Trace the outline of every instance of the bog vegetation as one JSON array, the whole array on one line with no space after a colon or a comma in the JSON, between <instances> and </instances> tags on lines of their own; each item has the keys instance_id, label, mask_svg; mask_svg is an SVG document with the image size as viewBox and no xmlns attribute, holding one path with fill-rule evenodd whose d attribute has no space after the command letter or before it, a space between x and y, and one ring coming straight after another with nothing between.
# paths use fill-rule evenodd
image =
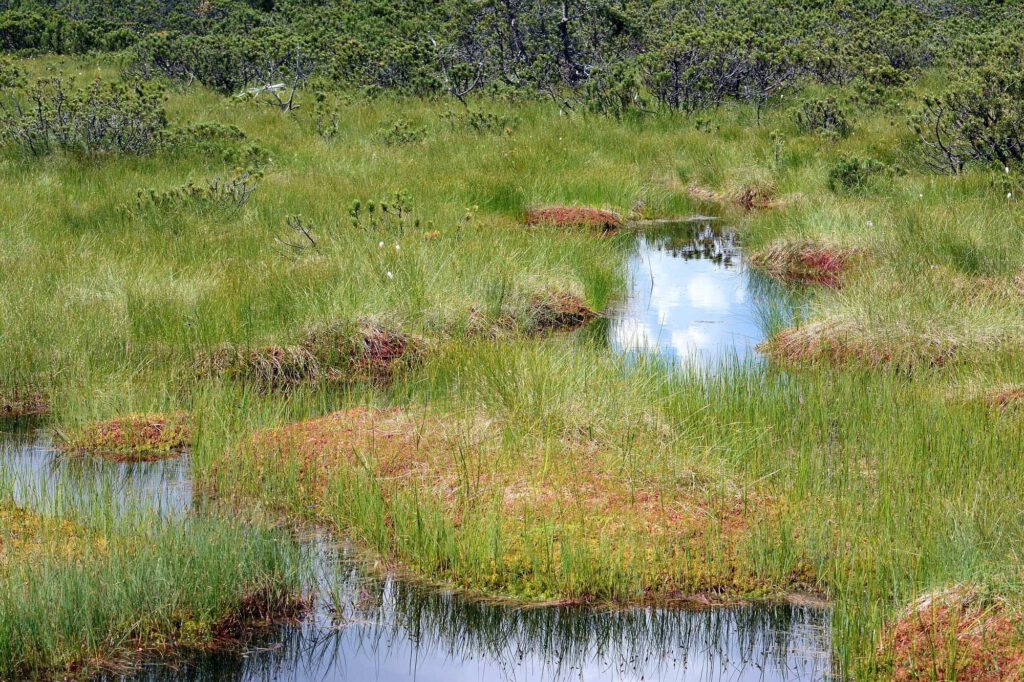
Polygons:
<instances>
[{"instance_id":1,"label":"bog vegetation","mask_svg":"<svg viewBox=\"0 0 1024 682\"><path fill-rule=\"evenodd\" d=\"M486 0L479 2L220 0L95 2L0 0L0 418L45 416L68 456L153 461L189 452L197 488L231 508L178 521L45 504L28 511L0 488L0 678L92 672L88 665L139 650L205 646L258 599L263 611L295 612L299 570L291 542L249 512L329 526L392 564L432 582L522 601L679 604L774 599L810 590L831 600L835 675L842 679L1014 679L1024 668L1022 400L1024 381L1024 241L1019 200L1024 194L1024 11L1018 3L989 0L723 0ZM796 325L772 329L760 362L671 368L653 358L630 364L610 353L600 315L622 296L631 222L697 213L719 214L738 226L754 267L809 296ZM53 540L70 529L77 543L67 552Z\"/></svg>"}]
</instances>

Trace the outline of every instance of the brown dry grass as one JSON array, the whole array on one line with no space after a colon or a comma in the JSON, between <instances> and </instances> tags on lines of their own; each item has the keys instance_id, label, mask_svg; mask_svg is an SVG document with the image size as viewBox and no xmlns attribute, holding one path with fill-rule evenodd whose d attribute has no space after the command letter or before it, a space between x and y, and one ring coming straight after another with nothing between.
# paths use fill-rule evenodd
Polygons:
<instances>
[{"instance_id":1,"label":"brown dry grass","mask_svg":"<svg viewBox=\"0 0 1024 682\"><path fill-rule=\"evenodd\" d=\"M42 416L49 414L50 410L50 403L41 393L33 391L14 391L9 394L0 396L0 418L9 419Z\"/></svg>"},{"instance_id":2,"label":"brown dry grass","mask_svg":"<svg viewBox=\"0 0 1024 682\"><path fill-rule=\"evenodd\" d=\"M1013 408L1017 408L1024 404L1024 386L1018 385L1000 387L989 391L983 396L984 402L998 408L1005 410Z\"/></svg>"},{"instance_id":3,"label":"brown dry grass","mask_svg":"<svg viewBox=\"0 0 1024 682\"><path fill-rule=\"evenodd\" d=\"M773 182L767 181L758 181L743 185L734 190L719 192L693 183L686 189L690 197L701 203L728 204L737 206L747 211L770 209L777 209L785 207L791 202L777 196L777 189Z\"/></svg>"},{"instance_id":4,"label":"brown dry grass","mask_svg":"<svg viewBox=\"0 0 1024 682\"><path fill-rule=\"evenodd\" d=\"M892 660L892 679L898 682L910 682L916 680L990 682L1004 682L1024 680L1024 620L1000 601L987 601L971 588L954 587L943 591L926 595L915 601L889 628L879 655Z\"/></svg>"}]
</instances>

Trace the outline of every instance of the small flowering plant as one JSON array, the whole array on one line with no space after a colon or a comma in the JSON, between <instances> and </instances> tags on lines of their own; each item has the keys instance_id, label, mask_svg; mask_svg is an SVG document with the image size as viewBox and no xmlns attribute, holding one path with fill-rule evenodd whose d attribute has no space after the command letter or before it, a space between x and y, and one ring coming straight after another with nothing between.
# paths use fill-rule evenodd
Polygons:
<instances>
[{"instance_id":1,"label":"small flowering plant","mask_svg":"<svg viewBox=\"0 0 1024 682\"><path fill-rule=\"evenodd\" d=\"M1024 197L1024 173L1018 168L1013 168L1005 165L1001 168L992 174L991 184L994 190L1004 197L1006 201L1016 202L1020 197Z\"/></svg>"}]
</instances>

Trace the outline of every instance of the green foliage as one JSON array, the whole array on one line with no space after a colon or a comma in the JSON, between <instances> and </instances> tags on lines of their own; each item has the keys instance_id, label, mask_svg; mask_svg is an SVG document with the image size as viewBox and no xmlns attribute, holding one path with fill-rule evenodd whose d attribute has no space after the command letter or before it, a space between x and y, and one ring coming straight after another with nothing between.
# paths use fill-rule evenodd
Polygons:
<instances>
[{"instance_id":1,"label":"green foliage","mask_svg":"<svg viewBox=\"0 0 1024 682\"><path fill-rule=\"evenodd\" d=\"M0 49L7 51L43 51L59 53L82 53L91 50L121 49L130 43L134 38L131 32L123 28L102 26L79 21L54 12L37 12L8 11L0 13Z\"/></svg>"},{"instance_id":2,"label":"green foliage","mask_svg":"<svg viewBox=\"0 0 1024 682\"><path fill-rule=\"evenodd\" d=\"M794 115L797 126L802 132L822 134L837 137L845 137L851 132L851 126L845 112L834 97L829 97L822 99L811 99L802 103Z\"/></svg>"},{"instance_id":3,"label":"green foliage","mask_svg":"<svg viewBox=\"0 0 1024 682\"><path fill-rule=\"evenodd\" d=\"M834 192L853 191L865 188L872 177L885 170L886 166L874 159L862 159L858 157L839 157L829 170L828 177L828 188Z\"/></svg>"},{"instance_id":4,"label":"green foliage","mask_svg":"<svg viewBox=\"0 0 1024 682\"><path fill-rule=\"evenodd\" d=\"M120 83L95 82L85 88L75 89L72 83L59 78L38 80L28 88L8 91L0 97L0 138L35 156L47 154L56 149L90 154L115 153L142 155L150 153L157 148L168 124L163 105L164 94L161 89L142 85L132 86Z\"/></svg>"},{"instance_id":5,"label":"green foliage","mask_svg":"<svg viewBox=\"0 0 1024 682\"><path fill-rule=\"evenodd\" d=\"M617 64L606 70L600 70L593 74L583 90L582 98L587 110L593 113L621 118L631 111L641 111L647 109L645 101L645 93L640 75L633 64Z\"/></svg>"},{"instance_id":6,"label":"green foliage","mask_svg":"<svg viewBox=\"0 0 1024 682\"><path fill-rule=\"evenodd\" d=\"M925 97L921 110L911 120L918 139L922 161L929 167L943 172L961 173L969 162L1007 167L1024 164L1024 68L1009 70L1004 67L992 66L960 74L951 87L941 95Z\"/></svg>"},{"instance_id":7,"label":"green foliage","mask_svg":"<svg viewBox=\"0 0 1024 682\"><path fill-rule=\"evenodd\" d=\"M408 230L420 227L420 220L415 214L409 194L404 191L398 191L388 198L377 201L369 201L355 200L350 208L349 215L353 227L366 232L391 236L403 236Z\"/></svg>"},{"instance_id":8,"label":"green foliage","mask_svg":"<svg viewBox=\"0 0 1024 682\"><path fill-rule=\"evenodd\" d=\"M136 206L141 209L150 208L171 209L191 206L197 208L217 206L231 208L239 208L247 202L258 187L263 177L263 171L257 168L239 169L224 178L218 178L199 184L192 182L164 191L158 191L154 189L139 189L136 194Z\"/></svg>"},{"instance_id":9,"label":"green foliage","mask_svg":"<svg viewBox=\"0 0 1024 682\"><path fill-rule=\"evenodd\" d=\"M250 143L244 132L235 126L216 123L202 123L183 127L171 127L162 137L161 144L164 149L170 152L192 154L205 158L219 158L226 164L234 167L253 168L265 168L270 162L269 152L256 143Z\"/></svg>"},{"instance_id":10,"label":"green foliage","mask_svg":"<svg viewBox=\"0 0 1024 682\"><path fill-rule=\"evenodd\" d=\"M474 108L466 108L459 111L448 111L445 116L453 130L469 130L479 133L501 133L511 131L516 122L514 115Z\"/></svg>"},{"instance_id":11,"label":"green foliage","mask_svg":"<svg viewBox=\"0 0 1024 682\"><path fill-rule=\"evenodd\" d=\"M21 69L12 60L0 57L0 97L5 91L23 86L25 82L25 77Z\"/></svg>"},{"instance_id":12,"label":"green foliage","mask_svg":"<svg viewBox=\"0 0 1024 682\"><path fill-rule=\"evenodd\" d=\"M910 79L907 73L896 68L886 62L866 68L855 80L854 84L856 96L859 101L869 106L877 106L888 100L901 91Z\"/></svg>"},{"instance_id":13,"label":"green foliage","mask_svg":"<svg viewBox=\"0 0 1024 682\"><path fill-rule=\"evenodd\" d=\"M404 145L417 143L425 139L427 132L425 127L420 126L416 126L406 119L398 119L389 125L385 126L379 131L378 136L384 144L391 145Z\"/></svg>"}]
</instances>

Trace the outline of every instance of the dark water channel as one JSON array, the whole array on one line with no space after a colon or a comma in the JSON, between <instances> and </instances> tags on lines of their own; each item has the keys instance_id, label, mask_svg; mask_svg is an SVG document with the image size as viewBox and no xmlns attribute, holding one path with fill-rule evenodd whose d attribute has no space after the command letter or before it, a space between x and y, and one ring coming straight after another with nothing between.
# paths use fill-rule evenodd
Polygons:
<instances>
[{"instance_id":1,"label":"dark water channel","mask_svg":"<svg viewBox=\"0 0 1024 682\"><path fill-rule=\"evenodd\" d=\"M629 294L624 303L613 310L609 327L609 342L615 351L632 356L650 356L676 364L712 367L732 361L758 361L756 346L767 337L773 326L789 324L794 314L796 294L746 266L736 232L709 219L666 224L646 229L636 235L636 245L629 262Z\"/></svg>"},{"instance_id":2,"label":"dark water channel","mask_svg":"<svg viewBox=\"0 0 1024 682\"><path fill-rule=\"evenodd\" d=\"M649 609L601 611L567 607L518 608L475 601L456 595L365 573L346 546L319 536L306 542L317 577L308 588L317 606L303 623L273 629L243 653L206 655L175 665L149 665L132 674L108 679L166 681L423 681L611 681L792 682L830 679L831 663L828 611L786 605L742 607L696 611ZM709 224L693 223L663 227L637 235L637 249L630 263L631 295L610 322L612 348L626 354L652 354L675 363L710 362L751 357L773 319L792 314L787 294L744 267L735 234ZM155 509L162 515L197 513L201 500L194 499L188 460L126 465L61 455L43 430L13 430L0 423L0 477L19 505L31 507L50 494L72 495L71 503L87 505L94 496L114 497L122 505Z\"/></svg>"}]
</instances>

